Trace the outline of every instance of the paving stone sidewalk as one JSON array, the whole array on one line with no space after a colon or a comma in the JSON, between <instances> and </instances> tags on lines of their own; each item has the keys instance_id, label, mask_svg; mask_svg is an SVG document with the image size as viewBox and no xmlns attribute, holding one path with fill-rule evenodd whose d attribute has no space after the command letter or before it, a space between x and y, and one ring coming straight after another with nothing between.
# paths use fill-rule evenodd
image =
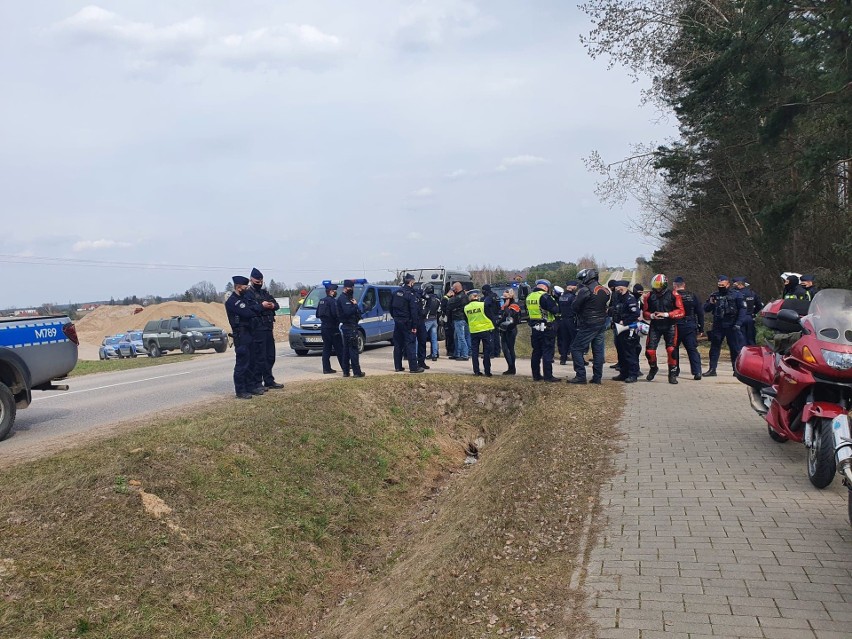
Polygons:
<instances>
[{"instance_id":1,"label":"paving stone sidewalk","mask_svg":"<svg viewBox=\"0 0 852 639\"><path fill-rule=\"evenodd\" d=\"M705 637L826 638L852 638L852 530L847 519L846 490L836 478L831 487L821 491L811 486L805 474L805 447L796 443L778 444L769 439L765 423L751 411L744 387L720 367L720 378L684 379L676 386L668 384L664 375L651 383L643 382L627 386L627 403L621 427L625 435L615 466L622 471L603 491L602 534L592 553L585 582L592 617L598 625L600 639L701 638Z\"/></svg>"}]
</instances>

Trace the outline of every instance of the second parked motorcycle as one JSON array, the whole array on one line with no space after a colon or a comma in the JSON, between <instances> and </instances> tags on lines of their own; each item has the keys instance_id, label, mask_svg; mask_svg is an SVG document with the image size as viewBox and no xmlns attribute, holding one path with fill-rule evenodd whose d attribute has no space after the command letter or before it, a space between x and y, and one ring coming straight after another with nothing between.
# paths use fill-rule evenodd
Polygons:
<instances>
[{"instance_id":1,"label":"second parked motorcycle","mask_svg":"<svg viewBox=\"0 0 852 639\"><path fill-rule=\"evenodd\" d=\"M852 448L849 441L849 412L852 405L852 291L840 289L826 289L816 294L810 304L799 300L777 300L767 305L761 313L765 325L777 332L774 338L765 346L747 346L742 349L735 363L735 376L748 387L751 406L766 420L770 437L777 442L800 441L808 448L807 475L812 484L818 488L828 487L839 470L845 482L852 489Z\"/></svg>"}]
</instances>

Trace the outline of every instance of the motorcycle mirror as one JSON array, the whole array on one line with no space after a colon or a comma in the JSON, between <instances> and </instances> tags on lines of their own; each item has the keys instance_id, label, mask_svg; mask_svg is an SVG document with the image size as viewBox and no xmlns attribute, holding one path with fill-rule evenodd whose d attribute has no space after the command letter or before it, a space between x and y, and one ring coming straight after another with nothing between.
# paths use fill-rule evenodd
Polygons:
<instances>
[{"instance_id":1,"label":"motorcycle mirror","mask_svg":"<svg viewBox=\"0 0 852 639\"><path fill-rule=\"evenodd\" d=\"M795 310L791 309L781 309L777 315L777 319L783 321L798 324L800 323L800 316Z\"/></svg>"}]
</instances>

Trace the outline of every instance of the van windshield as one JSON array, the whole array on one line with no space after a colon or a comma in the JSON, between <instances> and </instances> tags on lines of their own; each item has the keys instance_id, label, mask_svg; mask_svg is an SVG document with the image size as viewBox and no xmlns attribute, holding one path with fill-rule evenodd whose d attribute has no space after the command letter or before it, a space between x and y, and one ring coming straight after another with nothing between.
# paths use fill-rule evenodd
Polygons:
<instances>
[{"instance_id":1,"label":"van windshield","mask_svg":"<svg viewBox=\"0 0 852 639\"><path fill-rule=\"evenodd\" d=\"M316 309L320 300L326 296L326 292L324 286L314 287L305 299L301 307L307 309ZM358 284L354 287L354 296L356 300L360 299L365 286ZM343 292L343 288L340 284L337 293L337 297L342 296Z\"/></svg>"}]
</instances>

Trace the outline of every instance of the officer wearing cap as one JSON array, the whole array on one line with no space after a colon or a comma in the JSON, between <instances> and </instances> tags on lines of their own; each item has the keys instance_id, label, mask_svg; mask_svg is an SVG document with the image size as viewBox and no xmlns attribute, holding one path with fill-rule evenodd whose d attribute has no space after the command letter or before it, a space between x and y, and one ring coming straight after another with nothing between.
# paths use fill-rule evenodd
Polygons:
<instances>
[{"instance_id":1,"label":"officer wearing cap","mask_svg":"<svg viewBox=\"0 0 852 639\"><path fill-rule=\"evenodd\" d=\"M531 344L532 348L531 365L533 380L552 382L559 381L553 375L553 366L555 343L555 317L559 310L558 304L549 293L551 283L545 279L540 279L535 281L535 289L525 298L529 317L528 321L531 331Z\"/></svg>"},{"instance_id":2,"label":"officer wearing cap","mask_svg":"<svg viewBox=\"0 0 852 639\"><path fill-rule=\"evenodd\" d=\"M704 311L698 298L693 292L686 290L685 279L681 276L676 276L673 281L673 288L675 293L680 296L684 310L684 317L677 320L677 327L678 343L674 351L677 373L680 374L679 357L679 348L682 343L688 355L691 372L694 380L700 380L702 376L701 356L698 350L698 336L704 334Z\"/></svg>"},{"instance_id":3,"label":"officer wearing cap","mask_svg":"<svg viewBox=\"0 0 852 639\"><path fill-rule=\"evenodd\" d=\"M569 280L566 284L564 290L557 300L559 308L560 322L559 320L557 339L557 346L560 357L560 365L566 365L570 354L571 344L577 332L577 318L572 306L574 300L576 295L576 291L579 284L577 280Z\"/></svg>"},{"instance_id":4,"label":"officer wearing cap","mask_svg":"<svg viewBox=\"0 0 852 639\"><path fill-rule=\"evenodd\" d=\"M393 293L390 310L390 314L394 320L393 349L393 355L395 371L400 372L404 371L403 364L403 354L408 362L410 373L419 373L425 370L418 365L416 349L417 324L419 316L419 309L417 300L412 290L416 278L409 273L405 275L402 285Z\"/></svg>"},{"instance_id":5,"label":"officer wearing cap","mask_svg":"<svg viewBox=\"0 0 852 639\"><path fill-rule=\"evenodd\" d=\"M428 369L430 368L426 363L427 354L426 349L428 340L426 326L425 297L425 293L420 283L415 281L411 289L416 301L417 315L415 322L416 333L415 334L415 353L418 365L418 368Z\"/></svg>"},{"instance_id":6,"label":"officer wearing cap","mask_svg":"<svg viewBox=\"0 0 852 639\"><path fill-rule=\"evenodd\" d=\"M815 276L812 274L803 274L800 278L800 284L805 291L809 300L812 300L818 291L819 293L819 288L814 284Z\"/></svg>"},{"instance_id":7,"label":"officer wearing cap","mask_svg":"<svg viewBox=\"0 0 852 639\"><path fill-rule=\"evenodd\" d=\"M365 373L361 371L359 356L359 322L361 318L361 312L357 301L354 297L354 280L346 279L343 283L343 294L337 300L338 317L341 323L342 340L343 344L341 362L341 366L343 370L343 377L365 377Z\"/></svg>"},{"instance_id":8,"label":"officer wearing cap","mask_svg":"<svg viewBox=\"0 0 852 639\"><path fill-rule=\"evenodd\" d=\"M336 297L339 285L328 282L325 286L326 296L318 302L316 314L321 323L321 334L323 342L322 361L323 374L332 374L337 372L331 365L331 354L333 350L336 354L338 362L343 369L342 358L343 345L339 325L338 309Z\"/></svg>"},{"instance_id":9,"label":"officer wearing cap","mask_svg":"<svg viewBox=\"0 0 852 639\"><path fill-rule=\"evenodd\" d=\"M486 315L496 327L499 318L501 306L501 301L499 296L493 292L490 284L483 284L481 288L481 299L485 306L485 311ZM501 344L495 333L494 339L492 341L492 357L497 357L501 356Z\"/></svg>"},{"instance_id":10,"label":"officer wearing cap","mask_svg":"<svg viewBox=\"0 0 852 639\"><path fill-rule=\"evenodd\" d=\"M742 326L746 319L746 306L745 301L738 291L731 287L729 277L721 274L718 278L718 290L712 294L704 305L704 311L713 314L713 326L709 334L711 345L709 356L709 368L702 376L717 376L716 368L721 351L722 341L726 340L730 350L732 366L744 344Z\"/></svg>"},{"instance_id":11,"label":"officer wearing cap","mask_svg":"<svg viewBox=\"0 0 852 639\"><path fill-rule=\"evenodd\" d=\"M635 383L640 373L639 366L639 352L635 346L640 340L636 324L640 316L640 310L639 303L630 291L628 280L615 280L616 303L610 305L610 313L613 323L615 335L615 346L617 351L619 375L612 380L628 383Z\"/></svg>"},{"instance_id":12,"label":"officer wearing cap","mask_svg":"<svg viewBox=\"0 0 852 639\"><path fill-rule=\"evenodd\" d=\"M474 374L478 376L483 374L480 370L478 352L481 343L482 346L484 376L492 377L491 368L491 356L493 351L494 323L485 311L485 303L480 300L481 294L479 290L473 289L467 293L469 301L464 308L471 336L471 345L472 365Z\"/></svg>"},{"instance_id":13,"label":"officer wearing cap","mask_svg":"<svg viewBox=\"0 0 852 639\"><path fill-rule=\"evenodd\" d=\"M740 292L746 304L746 312L747 316L743 326L743 336L745 345L756 345L756 327L755 316L763 308L763 304L758 294L748 285L746 276L738 276L733 278L733 287Z\"/></svg>"},{"instance_id":14,"label":"officer wearing cap","mask_svg":"<svg viewBox=\"0 0 852 639\"><path fill-rule=\"evenodd\" d=\"M248 291L249 287L249 279L242 276L233 276L234 291L225 302L225 308L232 331L236 357L233 377L236 397L240 399L251 399L253 395L262 395L264 391L255 387L251 366L253 329L262 312L262 307Z\"/></svg>"},{"instance_id":15,"label":"officer wearing cap","mask_svg":"<svg viewBox=\"0 0 852 639\"><path fill-rule=\"evenodd\" d=\"M253 374L255 387L264 387L268 389L281 389L283 385L275 381L272 370L274 366L276 357L276 351L273 333L275 318L275 313L279 308L279 304L263 285L264 276L258 268L253 268L250 275L250 291L263 310L256 328L253 333Z\"/></svg>"}]
</instances>

